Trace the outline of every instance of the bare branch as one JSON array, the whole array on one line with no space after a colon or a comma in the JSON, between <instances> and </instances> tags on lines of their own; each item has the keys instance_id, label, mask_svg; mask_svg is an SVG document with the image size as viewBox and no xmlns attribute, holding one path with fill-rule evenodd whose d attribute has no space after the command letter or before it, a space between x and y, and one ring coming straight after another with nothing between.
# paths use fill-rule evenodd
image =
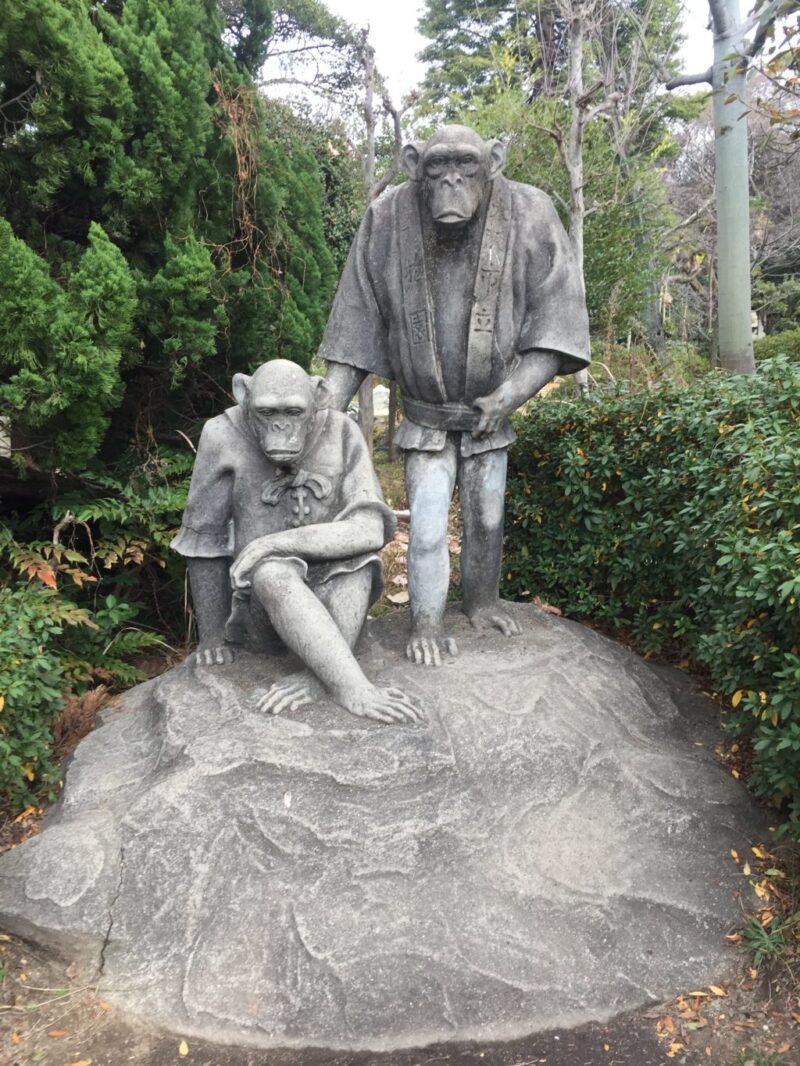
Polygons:
<instances>
[{"instance_id":1,"label":"bare branch","mask_svg":"<svg viewBox=\"0 0 800 1066\"><path fill-rule=\"evenodd\" d=\"M679 87L700 84L704 84L712 85L713 68L709 67L706 71L693 75L680 75L667 82L665 86L667 90L673 90Z\"/></svg>"},{"instance_id":2,"label":"bare branch","mask_svg":"<svg viewBox=\"0 0 800 1066\"><path fill-rule=\"evenodd\" d=\"M670 235L681 229L689 226L699 219L707 210L714 201L714 196L712 195L705 200L694 212L679 222L663 232L663 238Z\"/></svg>"}]
</instances>

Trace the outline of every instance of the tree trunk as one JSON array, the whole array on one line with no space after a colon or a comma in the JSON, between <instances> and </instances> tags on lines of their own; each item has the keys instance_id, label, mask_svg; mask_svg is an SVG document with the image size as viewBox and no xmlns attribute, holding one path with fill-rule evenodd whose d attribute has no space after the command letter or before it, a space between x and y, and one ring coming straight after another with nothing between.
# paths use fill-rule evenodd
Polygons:
<instances>
[{"instance_id":1,"label":"tree trunk","mask_svg":"<svg viewBox=\"0 0 800 1066\"><path fill-rule=\"evenodd\" d=\"M361 384L358 391L359 403L359 425L364 436L370 456L372 458L373 452L374 406L373 397L374 379L373 375L368 375Z\"/></svg>"},{"instance_id":2,"label":"tree trunk","mask_svg":"<svg viewBox=\"0 0 800 1066\"><path fill-rule=\"evenodd\" d=\"M740 58L745 48L738 0L709 0L714 32L713 107L715 134L715 185L716 191L719 360L721 368L734 373L754 374L755 370L751 324L751 289L749 211L749 181L746 106L746 60Z\"/></svg>"},{"instance_id":3,"label":"tree trunk","mask_svg":"<svg viewBox=\"0 0 800 1066\"><path fill-rule=\"evenodd\" d=\"M396 381L391 381L389 385L388 421L387 434L388 458L393 463L398 457L395 442L395 432L397 416L398 400L398 387Z\"/></svg>"}]
</instances>

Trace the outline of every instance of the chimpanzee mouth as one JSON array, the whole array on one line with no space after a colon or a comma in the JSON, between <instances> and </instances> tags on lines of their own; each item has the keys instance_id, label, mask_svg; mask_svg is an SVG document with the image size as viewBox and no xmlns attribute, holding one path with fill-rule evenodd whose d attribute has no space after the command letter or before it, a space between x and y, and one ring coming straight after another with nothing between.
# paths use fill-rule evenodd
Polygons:
<instances>
[{"instance_id":1,"label":"chimpanzee mouth","mask_svg":"<svg viewBox=\"0 0 800 1066\"><path fill-rule=\"evenodd\" d=\"M449 224L465 222L469 221L470 216L468 215L451 211L449 212L445 212L435 217L435 222L440 223Z\"/></svg>"}]
</instances>

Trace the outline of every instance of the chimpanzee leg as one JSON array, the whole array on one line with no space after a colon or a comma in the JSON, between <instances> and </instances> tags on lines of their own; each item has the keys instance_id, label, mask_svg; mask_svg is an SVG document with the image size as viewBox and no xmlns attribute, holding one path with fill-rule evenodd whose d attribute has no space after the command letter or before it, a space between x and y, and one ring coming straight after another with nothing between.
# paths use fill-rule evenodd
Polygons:
<instances>
[{"instance_id":1,"label":"chimpanzee leg","mask_svg":"<svg viewBox=\"0 0 800 1066\"><path fill-rule=\"evenodd\" d=\"M373 581L372 566L366 566L354 572L338 574L314 589L315 594L329 613L351 650L355 646L367 614ZM258 704L260 709L275 714L298 710L324 697L325 688L311 670L307 668L291 674L274 683Z\"/></svg>"},{"instance_id":2,"label":"chimpanzee leg","mask_svg":"<svg viewBox=\"0 0 800 1066\"><path fill-rule=\"evenodd\" d=\"M456 642L444 634L443 625L449 582L449 556L447 542L447 520L456 478L457 456L455 443L449 438L441 452L405 451L405 470L410 512L410 533L408 555L408 575L412 633L407 649L407 657L417 664L440 665L442 651L457 654Z\"/></svg>"},{"instance_id":3,"label":"chimpanzee leg","mask_svg":"<svg viewBox=\"0 0 800 1066\"><path fill-rule=\"evenodd\" d=\"M461 570L464 610L476 628L496 627L508 637L520 633L519 626L500 605L499 588L502 554L505 485L507 466L507 453L505 449L496 449L461 459L458 478L463 530L461 557Z\"/></svg>"},{"instance_id":4,"label":"chimpanzee leg","mask_svg":"<svg viewBox=\"0 0 800 1066\"><path fill-rule=\"evenodd\" d=\"M305 582L297 567L288 560L268 559L257 567L251 575L252 590L266 610L275 629L288 647L303 660L339 704L354 714L387 722L421 720L421 714L404 695L394 690L379 690L368 681L355 659L347 642L330 613Z\"/></svg>"}]
</instances>

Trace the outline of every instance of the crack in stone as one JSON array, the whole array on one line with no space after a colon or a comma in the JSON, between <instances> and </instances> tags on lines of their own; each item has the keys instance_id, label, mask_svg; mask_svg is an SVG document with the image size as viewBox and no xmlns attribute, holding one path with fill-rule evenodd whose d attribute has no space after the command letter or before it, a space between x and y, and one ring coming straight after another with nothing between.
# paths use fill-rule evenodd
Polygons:
<instances>
[{"instance_id":1,"label":"crack in stone","mask_svg":"<svg viewBox=\"0 0 800 1066\"><path fill-rule=\"evenodd\" d=\"M111 939L111 935L115 921L114 914L114 909L121 894L124 872L125 850L124 845L120 845L118 861L118 866L119 872L117 886L115 893L109 904L109 911L108 924L104 935L104 939L100 949L98 967L98 980L104 976L106 960L106 952Z\"/></svg>"}]
</instances>

